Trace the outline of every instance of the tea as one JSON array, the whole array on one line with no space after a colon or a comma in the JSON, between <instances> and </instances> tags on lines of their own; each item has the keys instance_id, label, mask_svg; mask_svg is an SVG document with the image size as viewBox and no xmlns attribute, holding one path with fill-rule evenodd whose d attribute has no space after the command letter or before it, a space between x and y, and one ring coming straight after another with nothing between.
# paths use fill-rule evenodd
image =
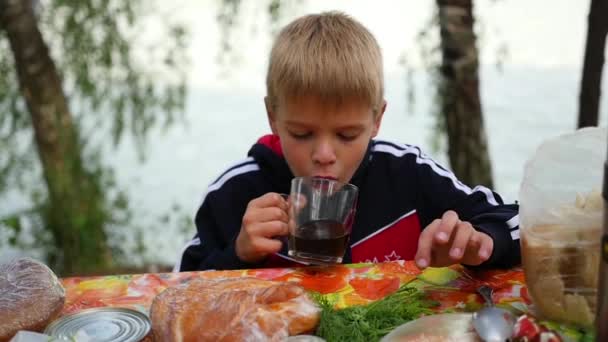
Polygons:
<instances>
[{"instance_id":1,"label":"tea","mask_svg":"<svg viewBox=\"0 0 608 342\"><path fill-rule=\"evenodd\" d=\"M307 222L295 229L295 234L289 236L289 255L301 259L306 259L313 262L317 261L322 262L332 262L341 263L346 250L350 235L349 230L341 223L337 221L328 219L311 221Z\"/></svg>"}]
</instances>

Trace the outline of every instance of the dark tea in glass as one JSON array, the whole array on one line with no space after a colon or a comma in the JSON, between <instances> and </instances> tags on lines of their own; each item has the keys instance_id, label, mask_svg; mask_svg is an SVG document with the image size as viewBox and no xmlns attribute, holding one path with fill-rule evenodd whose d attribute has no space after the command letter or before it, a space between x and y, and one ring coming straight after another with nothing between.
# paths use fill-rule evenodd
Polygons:
<instances>
[{"instance_id":1,"label":"dark tea in glass","mask_svg":"<svg viewBox=\"0 0 608 342\"><path fill-rule=\"evenodd\" d=\"M358 190L354 185L341 183L337 181L321 178L311 178L301 177L293 179L290 197L290 218L288 244L288 252L291 257L301 261L316 264L341 263L347 248L351 231L355 211L357 194Z\"/></svg>"}]
</instances>

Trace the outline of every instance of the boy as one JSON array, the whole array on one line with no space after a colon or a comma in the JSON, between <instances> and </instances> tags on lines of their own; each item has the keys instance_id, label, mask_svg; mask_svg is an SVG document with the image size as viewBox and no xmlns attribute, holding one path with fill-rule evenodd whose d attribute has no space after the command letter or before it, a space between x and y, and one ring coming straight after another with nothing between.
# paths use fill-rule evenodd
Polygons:
<instances>
[{"instance_id":1,"label":"boy","mask_svg":"<svg viewBox=\"0 0 608 342\"><path fill-rule=\"evenodd\" d=\"M359 23L344 14L331 12L298 18L281 31L272 48L267 76L267 95L265 102L268 120L273 134L261 138L249 151L248 158L225 171L209 188L195 219L198 233L185 248L175 270L237 269L294 265L295 261L287 256L286 247L278 237L287 235L287 203L280 194L289 192L291 178L295 176L318 176L352 183L359 187L359 198L350 243L343 262L377 262L415 259L418 267L443 266L458 263L473 266L509 267L520 263L518 206L504 205L497 194L484 187L469 188L415 147L372 139L377 135L386 106L383 96L383 69L380 48L371 33Z\"/></svg>"}]
</instances>

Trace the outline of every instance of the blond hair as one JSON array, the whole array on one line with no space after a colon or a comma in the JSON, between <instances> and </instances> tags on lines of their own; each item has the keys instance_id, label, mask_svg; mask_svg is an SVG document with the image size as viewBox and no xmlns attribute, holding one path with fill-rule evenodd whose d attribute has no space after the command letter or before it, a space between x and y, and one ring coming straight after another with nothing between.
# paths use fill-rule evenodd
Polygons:
<instances>
[{"instance_id":1,"label":"blond hair","mask_svg":"<svg viewBox=\"0 0 608 342\"><path fill-rule=\"evenodd\" d=\"M323 102L338 104L347 99L356 99L370 105L376 113L383 101L383 66L380 48L375 38L364 26L347 15L339 12L326 12L319 14L308 15L295 20L281 30L273 45L270 56L266 81L268 102L274 109L278 100L306 95L318 96Z\"/></svg>"}]
</instances>

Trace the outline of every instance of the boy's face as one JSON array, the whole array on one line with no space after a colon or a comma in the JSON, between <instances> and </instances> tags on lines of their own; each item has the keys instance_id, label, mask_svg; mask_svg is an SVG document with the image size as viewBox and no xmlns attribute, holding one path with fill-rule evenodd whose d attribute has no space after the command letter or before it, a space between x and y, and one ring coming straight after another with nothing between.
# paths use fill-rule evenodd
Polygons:
<instances>
[{"instance_id":1,"label":"boy's face","mask_svg":"<svg viewBox=\"0 0 608 342\"><path fill-rule=\"evenodd\" d=\"M342 182L349 182L363 159L370 139L377 135L386 105L384 102L381 110L374 116L371 106L355 101L345 101L339 106L325 104L313 96L306 96L295 99L283 100L278 103L274 112L267 102L268 117L272 132L280 137L281 144L285 158L294 176L315 176L336 179Z\"/></svg>"}]
</instances>

